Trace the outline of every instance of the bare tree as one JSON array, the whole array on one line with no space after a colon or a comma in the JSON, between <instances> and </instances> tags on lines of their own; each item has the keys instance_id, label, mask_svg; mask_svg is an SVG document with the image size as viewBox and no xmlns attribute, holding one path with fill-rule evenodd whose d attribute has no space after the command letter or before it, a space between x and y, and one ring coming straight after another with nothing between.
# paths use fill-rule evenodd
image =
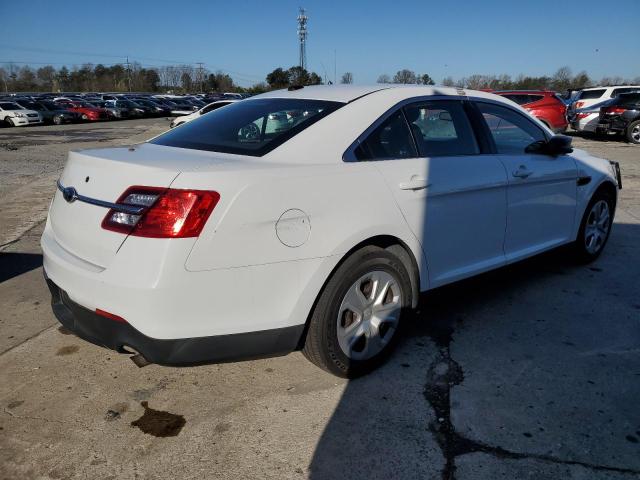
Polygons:
<instances>
[{"instance_id":1,"label":"bare tree","mask_svg":"<svg viewBox=\"0 0 640 480\"><path fill-rule=\"evenodd\" d=\"M352 84L353 82L353 74L350 72L346 72L342 75L341 79L341 83L344 84Z\"/></svg>"},{"instance_id":2,"label":"bare tree","mask_svg":"<svg viewBox=\"0 0 640 480\"><path fill-rule=\"evenodd\" d=\"M389 75L387 74L382 74L378 77L377 82L377 83L382 84L387 84L391 83L391 79Z\"/></svg>"},{"instance_id":3,"label":"bare tree","mask_svg":"<svg viewBox=\"0 0 640 480\"><path fill-rule=\"evenodd\" d=\"M417 78L415 72L407 69L404 69L399 71L394 75L393 79L393 83L402 84L413 84L417 83Z\"/></svg>"},{"instance_id":4,"label":"bare tree","mask_svg":"<svg viewBox=\"0 0 640 480\"><path fill-rule=\"evenodd\" d=\"M455 85L453 78L450 76L446 76L448 77L443 78L442 83L443 86L452 87Z\"/></svg>"}]
</instances>

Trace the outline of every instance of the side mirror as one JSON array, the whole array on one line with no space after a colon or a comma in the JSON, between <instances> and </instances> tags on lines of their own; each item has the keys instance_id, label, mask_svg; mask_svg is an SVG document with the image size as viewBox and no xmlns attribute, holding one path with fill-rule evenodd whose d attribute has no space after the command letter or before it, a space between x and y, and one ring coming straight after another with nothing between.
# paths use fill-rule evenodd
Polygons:
<instances>
[{"instance_id":1,"label":"side mirror","mask_svg":"<svg viewBox=\"0 0 640 480\"><path fill-rule=\"evenodd\" d=\"M567 154L573 152L573 148L571 146L572 138L564 135L555 135L547 141L542 140L533 143L526 147L525 152L553 156L557 156Z\"/></svg>"}]
</instances>

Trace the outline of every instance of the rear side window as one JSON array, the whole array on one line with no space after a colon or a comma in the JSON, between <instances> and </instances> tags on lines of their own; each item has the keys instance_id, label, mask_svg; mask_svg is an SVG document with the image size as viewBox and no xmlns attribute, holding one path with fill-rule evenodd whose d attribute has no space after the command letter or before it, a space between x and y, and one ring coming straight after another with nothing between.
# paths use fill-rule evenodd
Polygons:
<instances>
[{"instance_id":1,"label":"rear side window","mask_svg":"<svg viewBox=\"0 0 640 480\"><path fill-rule=\"evenodd\" d=\"M604 93L605 93L605 89L599 89L595 90L585 90L581 92L578 98L580 100L584 100L601 98Z\"/></svg>"},{"instance_id":2,"label":"rear side window","mask_svg":"<svg viewBox=\"0 0 640 480\"><path fill-rule=\"evenodd\" d=\"M523 154L526 147L535 142L546 139L544 132L534 123L523 115L509 108L493 104L478 102L477 104L490 131L499 154Z\"/></svg>"},{"instance_id":3,"label":"rear side window","mask_svg":"<svg viewBox=\"0 0 640 480\"><path fill-rule=\"evenodd\" d=\"M149 143L175 147L246 155L262 156L288 140L317 121L333 112L344 104L339 102L302 99L279 99L269 98L238 102L216 110L192 122L187 123L150 141Z\"/></svg>"},{"instance_id":4,"label":"rear side window","mask_svg":"<svg viewBox=\"0 0 640 480\"><path fill-rule=\"evenodd\" d=\"M418 151L421 157L464 155L474 155L480 152L467 116L461 103L456 101L435 101L422 104L416 104L405 107L405 114L417 145Z\"/></svg>"},{"instance_id":5,"label":"rear side window","mask_svg":"<svg viewBox=\"0 0 640 480\"><path fill-rule=\"evenodd\" d=\"M355 155L358 161L394 159L413 158L418 157L410 131L401 109L399 109L379 125L355 150Z\"/></svg>"}]
</instances>

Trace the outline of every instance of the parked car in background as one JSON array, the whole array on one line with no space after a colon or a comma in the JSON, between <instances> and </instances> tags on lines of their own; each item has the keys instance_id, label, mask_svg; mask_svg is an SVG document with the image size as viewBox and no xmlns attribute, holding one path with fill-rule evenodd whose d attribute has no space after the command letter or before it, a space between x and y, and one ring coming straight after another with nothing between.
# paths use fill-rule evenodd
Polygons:
<instances>
[{"instance_id":1,"label":"parked car in background","mask_svg":"<svg viewBox=\"0 0 640 480\"><path fill-rule=\"evenodd\" d=\"M77 101L59 100L54 102L61 107L71 111L77 112L81 115L81 119L87 121L91 121L108 120L114 118L112 113L105 109L97 107L90 103L83 101Z\"/></svg>"},{"instance_id":2,"label":"parked car in background","mask_svg":"<svg viewBox=\"0 0 640 480\"><path fill-rule=\"evenodd\" d=\"M640 92L621 94L607 105L600 109L599 123L596 132L604 134L623 134L629 142L636 144L640 144Z\"/></svg>"},{"instance_id":3,"label":"parked car in background","mask_svg":"<svg viewBox=\"0 0 640 480\"><path fill-rule=\"evenodd\" d=\"M595 133L599 122L600 108L608 105L616 99L610 99L605 101L597 103L588 107L582 108L575 111L572 116L570 123L571 128L576 131L591 134Z\"/></svg>"},{"instance_id":4,"label":"parked car in background","mask_svg":"<svg viewBox=\"0 0 640 480\"><path fill-rule=\"evenodd\" d=\"M571 138L554 134L522 108L498 95L452 88L333 85L274 91L220 108L137 146L71 151L58 183L42 236L43 268L52 296L52 309L62 325L82 338L119 352L137 352L149 362L170 365L188 365L285 354L297 349L324 370L343 377L361 376L381 364L396 344L407 310L417 307L421 292L495 269L563 245L582 263L593 261L603 252L611 231L620 184L615 164L571 147ZM265 128L273 117L279 128Z\"/></svg>"},{"instance_id":5,"label":"parked car in background","mask_svg":"<svg viewBox=\"0 0 640 480\"><path fill-rule=\"evenodd\" d=\"M25 126L35 124L43 123L42 117L39 112L30 109L26 109L17 103L13 102L0 101L0 122L8 126Z\"/></svg>"},{"instance_id":6,"label":"parked car in background","mask_svg":"<svg viewBox=\"0 0 640 480\"><path fill-rule=\"evenodd\" d=\"M616 86L598 87L586 88L580 91L573 102L570 106L567 114L570 121L572 121L576 110L585 108L610 99L615 97L623 93L627 93L640 90L640 85L626 85L622 86Z\"/></svg>"},{"instance_id":7,"label":"parked car in background","mask_svg":"<svg viewBox=\"0 0 640 480\"><path fill-rule=\"evenodd\" d=\"M42 117L44 123L54 124L58 125L66 123L71 123L80 121L80 115L74 112L67 110L52 102L48 101L40 101L18 100L16 102L24 108L36 111L38 111Z\"/></svg>"},{"instance_id":8,"label":"parked car in background","mask_svg":"<svg viewBox=\"0 0 640 480\"><path fill-rule=\"evenodd\" d=\"M135 98L133 101L138 104L149 109L152 115L157 116L169 116L171 113L171 109L156 102L148 99Z\"/></svg>"},{"instance_id":9,"label":"parked car in background","mask_svg":"<svg viewBox=\"0 0 640 480\"><path fill-rule=\"evenodd\" d=\"M205 106L199 110L188 115L180 116L176 118L170 123L170 127L173 128L198 118L203 115L219 108L231 104L240 100L222 100L220 101L213 102Z\"/></svg>"},{"instance_id":10,"label":"parked car in background","mask_svg":"<svg viewBox=\"0 0 640 480\"><path fill-rule=\"evenodd\" d=\"M551 91L531 90L515 90L511 91L496 91L495 93L511 100L520 105L541 121L552 130L557 133L565 131L568 125L566 114L567 109L564 103L555 92Z\"/></svg>"},{"instance_id":11,"label":"parked car in background","mask_svg":"<svg viewBox=\"0 0 640 480\"><path fill-rule=\"evenodd\" d=\"M126 108L122 108L116 107L112 101L97 100L91 102L94 106L108 110L112 114L115 119L128 119L130 116L130 111Z\"/></svg>"}]
</instances>

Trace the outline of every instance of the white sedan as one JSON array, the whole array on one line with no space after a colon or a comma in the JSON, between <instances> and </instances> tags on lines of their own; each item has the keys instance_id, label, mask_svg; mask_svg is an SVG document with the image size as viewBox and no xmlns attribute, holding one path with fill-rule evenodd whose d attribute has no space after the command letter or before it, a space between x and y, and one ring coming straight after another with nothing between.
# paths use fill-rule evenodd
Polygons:
<instances>
[{"instance_id":1,"label":"white sedan","mask_svg":"<svg viewBox=\"0 0 640 480\"><path fill-rule=\"evenodd\" d=\"M418 293L515 262L561 245L568 245L577 259L586 263L599 257L611 231L620 179L616 164L570 148L570 138L555 135L516 104L489 93L437 87L378 87L318 86L271 92L229 105L140 145L70 152L55 195L41 241L54 312L61 323L81 337L120 352L138 353L150 362L168 365L196 364L283 354L300 348L311 361L335 375L353 377L369 371L385 359L396 341L404 310L417 306Z\"/></svg>"},{"instance_id":2,"label":"white sedan","mask_svg":"<svg viewBox=\"0 0 640 480\"><path fill-rule=\"evenodd\" d=\"M0 101L0 123L3 123L9 126L24 126L36 124L41 124L43 121L42 115L38 112L34 110L27 109L14 102Z\"/></svg>"},{"instance_id":3,"label":"white sedan","mask_svg":"<svg viewBox=\"0 0 640 480\"><path fill-rule=\"evenodd\" d=\"M215 110L219 108L231 104L240 100L219 100L211 103L194 112L187 115L183 115L176 118L170 123L170 128L173 128L189 122L196 119L205 114Z\"/></svg>"}]
</instances>

